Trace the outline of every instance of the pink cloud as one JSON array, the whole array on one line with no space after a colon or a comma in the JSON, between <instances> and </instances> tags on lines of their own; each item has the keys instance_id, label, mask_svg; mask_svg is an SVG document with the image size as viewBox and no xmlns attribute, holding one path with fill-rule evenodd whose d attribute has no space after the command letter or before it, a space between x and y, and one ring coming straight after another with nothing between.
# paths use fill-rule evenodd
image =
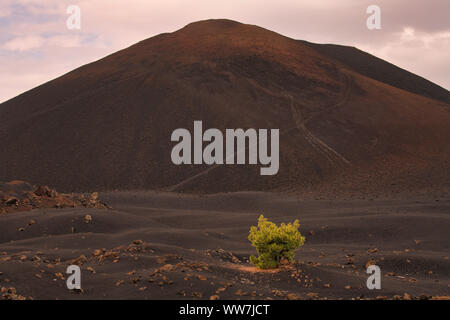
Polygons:
<instances>
[{"instance_id":1,"label":"pink cloud","mask_svg":"<svg viewBox=\"0 0 450 320\"><path fill-rule=\"evenodd\" d=\"M4 49L14 51L25 51L34 49L39 48L44 44L44 40L41 37L37 36L24 36L22 37L18 37L11 40L5 43L2 47Z\"/></svg>"},{"instance_id":2,"label":"pink cloud","mask_svg":"<svg viewBox=\"0 0 450 320\"><path fill-rule=\"evenodd\" d=\"M11 22L1 30L5 40L0 45L0 51L23 53L14 57L10 54L0 55L0 65L15 65L11 71L2 68L0 77L13 79L7 90L0 87L0 102L39 84L28 79L39 79L43 82L83 64L88 63L147 38L163 32L172 32L191 22L211 18L227 18L264 27L294 38L315 42L344 44L358 47L449 88L450 84L449 55L450 50L448 14L450 7L448 0L430 0L426 4L419 0L380 0L376 2L382 9L382 30L370 31L366 28L366 8L373 1L365 0L348 0L344 1L326 0L273 0L269 1L245 0L214 1L206 0L168 0L164 1L144 0L46 0L2 0L0 8ZM71 31L66 29L66 8L72 4L80 5L82 16L81 30ZM30 18L16 21L11 6L24 5ZM22 55L38 53L37 58L25 59ZM10 76L23 74L24 80Z\"/></svg>"}]
</instances>

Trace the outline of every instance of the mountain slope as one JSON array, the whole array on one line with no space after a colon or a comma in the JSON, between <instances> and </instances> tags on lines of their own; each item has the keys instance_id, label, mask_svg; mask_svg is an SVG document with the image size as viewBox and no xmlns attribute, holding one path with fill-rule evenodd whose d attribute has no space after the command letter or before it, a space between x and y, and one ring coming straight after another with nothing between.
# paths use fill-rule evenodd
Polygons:
<instances>
[{"instance_id":1,"label":"mountain slope","mask_svg":"<svg viewBox=\"0 0 450 320\"><path fill-rule=\"evenodd\" d=\"M450 92L443 88L423 78L376 57L356 48L352 47L330 44L316 44L303 41L304 43L323 55L336 60L342 63L347 67L358 73L401 89L450 104Z\"/></svg>"},{"instance_id":2,"label":"mountain slope","mask_svg":"<svg viewBox=\"0 0 450 320\"><path fill-rule=\"evenodd\" d=\"M386 79L379 77L375 80L354 66L349 67L312 46L280 35L262 28L227 20L208 20L191 24L176 32L163 34L141 42L98 61L84 66L0 105L0 142L0 180L22 179L37 184L48 184L64 192L115 189L166 189L176 191L214 192L244 190L330 191L373 192L394 185L401 190L425 189L431 186L440 190L448 187L449 165L448 144L450 137L448 104L393 87L391 79L400 77L394 67ZM202 120L204 128L280 128L280 172L275 176L259 176L259 166L177 166L171 163L170 154L174 144L170 140L171 133L178 128L193 130L193 120Z\"/></svg>"}]
</instances>

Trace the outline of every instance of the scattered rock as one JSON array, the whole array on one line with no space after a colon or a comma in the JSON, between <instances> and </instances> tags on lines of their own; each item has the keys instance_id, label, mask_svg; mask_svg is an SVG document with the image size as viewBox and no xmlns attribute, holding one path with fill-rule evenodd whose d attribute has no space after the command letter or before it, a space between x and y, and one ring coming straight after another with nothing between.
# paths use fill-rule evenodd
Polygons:
<instances>
[{"instance_id":1,"label":"scattered rock","mask_svg":"<svg viewBox=\"0 0 450 320\"><path fill-rule=\"evenodd\" d=\"M377 260L372 258L368 260L365 266L366 268L366 269L371 265L375 265L377 264Z\"/></svg>"},{"instance_id":2,"label":"scattered rock","mask_svg":"<svg viewBox=\"0 0 450 320\"><path fill-rule=\"evenodd\" d=\"M290 294L286 294L288 295L286 296L288 300L300 300L301 298L295 294L291 293L288 293Z\"/></svg>"},{"instance_id":3,"label":"scattered rock","mask_svg":"<svg viewBox=\"0 0 450 320\"><path fill-rule=\"evenodd\" d=\"M450 300L450 296L434 296L430 299L435 300Z\"/></svg>"},{"instance_id":4,"label":"scattered rock","mask_svg":"<svg viewBox=\"0 0 450 320\"><path fill-rule=\"evenodd\" d=\"M13 287L8 288L2 287L0 290L1 297L7 300L25 300L27 299L23 296L17 293L16 289Z\"/></svg>"},{"instance_id":5,"label":"scattered rock","mask_svg":"<svg viewBox=\"0 0 450 320\"><path fill-rule=\"evenodd\" d=\"M84 223L89 224L93 220L91 215L85 215L83 219Z\"/></svg>"},{"instance_id":6,"label":"scattered rock","mask_svg":"<svg viewBox=\"0 0 450 320\"><path fill-rule=\"evenodd\" d=\"M122 280L120 280L116 282L115 285L117 287L118 287L124 283L126 281Z\"/></svg>"},{"instance_id":7,"label":"scattered rock","mask_svg":"<svg viewBox=\"0 0 450 320\"><path fill-rule=\"evenodd\" d=\"M387 275L385 276L389 276L394 277L396 275L395 272L389 272L385 274Z\"/></svg>"},{"instance_id":8,"label":"scattered rock","mask_svg":"<svg viewBox=\"0 0 450 320\"><path fill-rule=\"evenodd\" d=\"M248 292L244 291L243 291L240 289L238 289L235 293L236 295L241 296L248 296L249 294Z\"/></svg>"},{"instance_id":9,"label":"scattered rock","mask_svg":"<svg viewBox=\"0 0 450 320\"><path fill-rule=\"evenodd\" d=\"M62 273L55 273L55 277L61 280L65 280L65 278Z\"/></svg>"},{"instance_id":10,"label":"scattered rock","mask_svg":"<svg viewBox=\"0 0 450 320\"><path fill-rule=\"evenodd\" d=\"M9 197L5 202L6 206L9 206L18 205L19 201L19 199L15 197Z\"/></svg>"},{"instance_id":11,"label":"scattered rock","mask_svg":"<svg viewBox=\"0 0 450 320\"><path fill-rule=\"evenodd\" d=\"M158 270L163 271L172 271L175 267L171 264L167 264L163 266Z\"/></svg>"},{"instance_id":12,"label":"scattered rock","mask_svg":"<svg viewBox=\"0 0 450 320\"><path fill-rule=\"evenodd\" d=\"M202 281L206 281L207 279L208 278L202 275L197 275L197 279L201 280Z\"/></svg>"},{"instance_id":13,"label":"scattered rock","mask_svg":"<svg viewBox=\"0 0 450 320\"><path fill-rule=\"evenodd\" d=\"M58 193L57 191L46 186L41 186L37 187L23 181L11 181L11 182L0 184L0 213L4 213L24 211L28 211L41 208L79 208L83 207L88 208L109 208L108 206L99 200L98 193L94 193L87 197L83 195L66 194Z\"/></svg>"},{"instance_id":14,"label":"scattered rock","mask_svg":"<svg viewBox=\"0 0 450 320\"><path fill-rule=\"evenodd\" d=\"M222 249L217 249L215 250L207 250L207 255L214 257L218 257L219 258L223 261L230 262L238 264L241 263L241 260L236 257L232 252L226 251Z\"/></svg>"}]
</instances>

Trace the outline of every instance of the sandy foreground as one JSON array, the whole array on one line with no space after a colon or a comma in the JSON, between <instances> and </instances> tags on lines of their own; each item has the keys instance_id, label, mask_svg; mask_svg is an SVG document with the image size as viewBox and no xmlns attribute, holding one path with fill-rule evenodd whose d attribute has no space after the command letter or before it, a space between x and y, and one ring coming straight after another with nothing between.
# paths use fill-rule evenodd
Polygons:
<instances>
[{"instance_id":1,"label":"sandy foreground","mask_svg":"<svg viewBox=\"0 0 450 320\"><path fill-rule=\"evenodd\" d=\"M0 298L65 299L279 299L426 298L450 295L450 199L340 200L303 200L297 197L266 193L234 193L205 196L150 192L112 192L99 195L113 209L44 209L0 215ZM277 223L300 219L300 231L308 239L296 255L296 263L276 270L258 271L248 261L249 255L256 253L247 239L250 226L255 224L260 213ZM82 290L77 292L66 288L66 267L77 263L82 269ZM366 286L368 264L377 264L382 270L382 290L369 290Z\"/></svg>"}]
</instances>

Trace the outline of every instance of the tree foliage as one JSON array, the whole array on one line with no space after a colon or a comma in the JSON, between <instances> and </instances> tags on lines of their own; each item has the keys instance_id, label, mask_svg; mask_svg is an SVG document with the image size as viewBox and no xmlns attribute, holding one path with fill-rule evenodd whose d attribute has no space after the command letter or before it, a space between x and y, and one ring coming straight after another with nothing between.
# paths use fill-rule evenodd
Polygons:
<instances>
[{"instance_id":1,"label":"tree foliage","mask_svg":"<svg viewBox=\"0 0 450 320\"><path fill-rule=\"evenodd\" d=\"M292 224L290 223L286 224L282 223L279 227L270 221L262 215L258 218L258 226L251 226L248 239L256 249L259 257L251 256L250 261L256 266L263 269L277 268L282 260L292 261L296 250L304 244L305 239L298 230L300 226L299 221L295 220Z\"/></svg>"}]
</instances>

